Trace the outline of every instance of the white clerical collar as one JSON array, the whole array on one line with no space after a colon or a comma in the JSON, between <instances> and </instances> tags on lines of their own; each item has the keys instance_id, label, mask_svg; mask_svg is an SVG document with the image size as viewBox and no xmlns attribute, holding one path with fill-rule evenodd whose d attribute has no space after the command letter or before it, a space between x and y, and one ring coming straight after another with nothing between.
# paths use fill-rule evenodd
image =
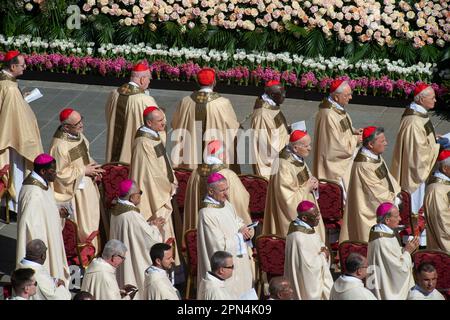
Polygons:
<instances>
[{"instance_id":1,"label":"white clerical collar","mask_svg":"<svg viewBox=\"0 0 450 320\"><path fill-rule=\"evenodd\" d=\"M365 147L362 147L361 150L362 153L367 156L373 159L378 160L379 160L379 156L375 154L371 151Z\"/></svg>"},{"instance_id":2,"label":"white clerical collar","mask_svg":"<svg viewBox=\"0 0 450 320\"><path fill-rule=\"evenodd\" d=\"M327 96L329 97L327 98L330 103L338 109L344 111L345 111L345 109L335 101L333 100L331 96Z\"/></svg>"},{"instance_id":3,"label":"white clerical collar","mask_svg":"<svg viewBox=\"0 0 450 320\"><path fill-rule=\"evenodd\" d=\"M20 296L15 296L11 299L9 300L29 300Z\"/></svg>"},{"instance_id":4,"label":"white clerical collar","mask_svg":"<svg viewBox=\"0 0 450 320\"><path fill-rule=\"evenodd\" d=\"M450 181L450 178L438 170L439 171L435 171L433 175L436 177L440 178L446 181Z\"/></svg>"},{"instance_id":5,"label":"white clerical collar","mask_svg":"<svg viewBox=\"0 0 450 320\"><path fill-rule=\"evenodd\" d=\"M428 112L425 108L419 105L414 102L412 102L409 107L411 109L415 111L423 114L427 114Z\"/></svg>"},{"instance_id":6,"label":"white clerical collar","mask_svg":"<svg viewBox=\"0 0 450 320\"><path fill-rule=\"evenodd\" d=\"M31 174L32 177L40 182L46 186L48 186L47 182L38 174L34 171L32 171Z\"/></svg>"},{"instance_id":7,"label":"white clerical collar","mask_svg":"<svg viewBox=\"0 0 450 320\"><path fill-rule=\"evenodd\" d=\"M135 205L131 202L129 200L125 200L118 198L117 202L121 204L134 206L135 208Z\"/></svg>"},{"instance_id":8,"label":"white clerical collar","mask_svg":"<svg viewBox=\"0 0 450 320\"><path fill-rule=\"evenodd\" d=\"M294 222L295 225L302 226L306 228L312 230L310 229L314 229L312 227L305 222L301 220L298 218L296 218Z\"/></svg>"},{"instance_id":9,"label":"white clerical collar","mask_svg":"<svg viewBox=\"0 0 450 320\"><path fill-rule=\"evenodd\" d=\"M197 91L201 92L212 93L213 91L214 90L210 87L200 87L202 88Z\"/></svg>"},{"instance_id":10,"label":"white clerical collar","mask_svg":"<svg viewBox=\"0 0 450 320\"><path fill-rule=\"evenodd\" d=\"M221 287L225 287L225 280L220 278L212 273L213 272L208 271L205 278L208 280L215 282Z\"/></svg>"},{"instance_id":11,"label":"white clerical collar","mask_svg":"<svg viewBox=\"0 0 450 320\"><path fill-rule=\"evenodd\" d=\"M167 270L165 270L153 265L154 266L150 266L146 271L148 273L162 273L166 275L168 278L168 273L165 271Z\"/></svg>"},{"instance_id":12,"label":"white clerical collar","mask_svg":"<svg viewBox=\"0 0 450 320\"><path fill-rule=\"evenodd\" d=\"M292 155L295 160L300 162L303 163L304 161L304 159L296 154L289 146L288 149L288 150Z\"/></svg>"},{"instance_id":13,"label":"white clerical collar","mask_svg":"<svg viewBox=\"0 0 450 320\"><path fill-rule=\"evenodd\" d=\"M133 85L131 86L138 87L139 89L139 85L136 83L132 81L131 81L127 84Z\"/></svg>"},{"instance_id":14,"label":"white clerical collar","mask_svg":"<svg viewBox=\"0 0 450 320\"><path fill-rule=\"evenodd\" d=\"M264 93L261 97L262 99L270 105L272 106L276 106L277 105L276 102L271 99L271 97Z\"/></svg>"},{"instance_id":15,"label":"white clerical collar","mask_svg":"<svg viewBox=\"0 0 450 320\"><path fill-rule=\"evenodd\" d=\"M341 275L341 279L346 282L356 282L363 283L362 280L354 276L348 275Z\"/></svg>"},{"instance_id":16,"label":"white clerical collar","mask_svg":"<svg viewBox=\"0 0 450 320\"><path fill-rule=\"evenodd\" d=\"M15 78L11 73L4 69L3 68L2 72L9 76L13 78Z\"/></svg>"},{"instance_id":17,"label":"white clerical collar","mask_svg":"<svg viewBox=\"0 0 450 320\"><path fill-rule=\"evenodd\" d=\"M20 265L21 264L25 266L40 267L38 268L42 267L42 265L33 261L28 260L24 258L20 261Z\"/></svg>"},{"instance_id":18,"label":"white clerical collar","mask_svg":"<svg viewBox=\"0 0 450 320\"><path fill-rule=\"evenodd\" d=\"M159 133L156 131L144 125L145 126L140 127L139 131L140 130L144 132L148 133L155 137L159 137Z\"/></svg>"},{"instance_id":19,"label":"white clerical collar","mask_svg":"<svg viewBox=\"0 0 450 320\"><path fill-rule=\"evenodd\" d=\"M208 195L208 196L205 197L204 201L207 202L218 205L221 205L221 202L218 201Z\"/></svg>"},{"instance_id":20,"label":"white clerical collar","mask_svg":"<svg viewBox=\"0 0 450 320\"><path fill-rule=\"evenodd\" d=\"M382 223L375 225L374 231L378 232L382 232L392 234L394 234L394 232L391 228L386 225Z\"/></svg>"},{"instance_id":21,"label":"white clerical collar","mask_svg":"<svg viewBox=\"0 0 450 320\"><path fill-rule=\"evenodd\" d=\"M214 156L207 156L205 160L206 164L211 165L219 164L223 164L223 162L218 158Z\"/></svg>"},{"instance_id":22,"label":"white clerical collar","mask_svg":"<svg viewBox=\"0 0 450 320\"><path fill-rule=\"evenodd\" d=\"M419 285L416 284L412 289L412 290L416 290L418 291L425 296L428 296L432 294L436 289L435 289L431 292L426 291L422 289Z\"/></svg>"}]
</instances>

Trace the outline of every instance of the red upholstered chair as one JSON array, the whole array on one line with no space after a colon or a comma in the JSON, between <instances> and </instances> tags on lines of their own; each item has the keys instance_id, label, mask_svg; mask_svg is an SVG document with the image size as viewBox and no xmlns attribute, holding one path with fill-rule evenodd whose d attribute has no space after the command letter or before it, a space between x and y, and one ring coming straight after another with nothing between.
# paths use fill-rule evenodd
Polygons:
<instances>
[{"instance_id":1,"label":"red upholstered chair","mask_svg":"<svg viewBox=\"0 0 450 320\"><path fill-rule=\"evenodd\" d=\"M284 274L285 246L286 242L285 238L274 235L259 235L256 240L256 246L258 270L258 296L261 297L261 293L263 285L263 273L265 273L267 277L267 281L276 276L281 276Z\"/></svg>"},{"instance_id":2,"label":"red upholstered chair","mask_svg":"<svg viewBox=\"0 0 450 320\"><path fill-rule=\"evenodd\" d=\"M182 168L175 168L174 171L176 178L178 181L178 188L175 197L181 216L183 219L184 204L187 185L189 179L191 175L193 170L192 169Z\"/></svg>"},{"instance_id":3,"label":"red upholstered chair","mask_svg":"<svg viewBox=\"0 0 450 320\"><path fill-rule=\"evenodd\" d=\"M13 296L13 291L11 283L7 283L1 285L1 286L3 290L3 296L4 300L6 300Z\"/></svg>"},{"instance_id":4,"label":"red upholstered chair","mask_svg":"<svg viewBox=\"0 0 450 320\"><path fill-rule=\"evenodd\" d=\"M119 162L114 162L102 165L102 169L106 172L102 175L101 186L101 191L105 208L110 210L113 205L112 202L118 195L118 187L121 181L128 179L130 169L128 164Z\"/></svg>"},{"instance_id":5,"label":"red upholstered chair","mask_svg":"<svg viewBox=\"0 0 450 320\"><path fill-rule=\"evenodd\" d=\"M437 279L436 289L440 291L446 298L448 300L450 300L450 254L443 251L435 250L420 250L413 254L413 259L415 268L417 268L420 264L424 262L428 262L432 263L435 267L438 275L438 281Z\"/></svg>"},{"instance_id":6,"label":"red upholstered chair","mask_svg":"<svg viewBox=\"0 0 450 320\"><path fill-rule=\"evenodd\" d=\"M186 231L184 236L185 238L187 258L187 262L188 275L186 287L186 299L189 299L191 295L191 289L196 287L197 271L198 256L197 255L197 229L191 229Z\"/></svg>"},{"instance_id":7,"label":"red upholstered chair","mask_svg":"<svg viewBox=\"0 0 450 320\"><path fill-rule=\"evenodd\" d=\"M322 217L326 230L327 245L332 249L333 257L337 257L338 243L338 239L337 239L331 243L329 237L329 232L335 230L340 231L344 212L344 193L342 187L337 183L332 181L321 179L319 182L319 196L318 203Z\"/></svg>"},{"instance_id":8,"label":"red upholstered chair","mask_svg":"<svg viewBox=\"0 0 450 320\"><path fill-rule=\"evenodd\" d=\"M401 237L410 235L419 234L425 229L425 220L423 210L419 210L419 215L417 216L412 215L411 196L407 191L401 190L402 203L400 212L401 220L400 224L405 226L405 229L400 232ZM415 232L412 231L415 230Z\"/></svg>"},{"instance_id":9,"label":"red upholstered chair","mask_svg":"<svg viewBox=\"0 0 450 320\"><path fill-rule=\"evenodd\" d=\"M350 253L355 252L367 257L368 244L367 242L351 241L343 241L339 246L339 257L341 268L341 272L344 274L346 271L345 266L345 262L347 258Z\"/></svg>"},{"instance_id":10,"label":"red upholstered chair","mask_svg":"<svg viewBox=\"0 0 450 320\"><path fill-rule=\"evenodd\" d=\"M250 202L249 204L252 221L259 221L260 225L263 221L266 199L266 195L268 186L268 180L265 178L260 176L249 174L243 174L238 176L250 195Z\"/></svg>"},{"instance_id":11,"label":"red upholstered chair","mask_svg":"<svg viewBox=\"0 0 450 320\"><path fill-rule=\"evenodd\" d=\"M95 248L92 244L93 239L98 235L99 231L95 231L88 237L84 243L80 243L78 235L78 227L76 223L70 219L66 219L63 231L63 238L66 254L68 265L77 265L84 270L90 263L95 256L96 252Z\"/></svg>"},{"instance_id":12,"label":"red upholstered chair","mask_svg":"<svg viewBox=\"0 0 450 320\"><path fill-rule=\"evenodd\" d=\"M0 201L4 196L5 198L5 202L8 203L9 199L8 187L9 185L9 170L10 166L8 165L4 165L4 166L0 171ZM5 212L5 221L8 225L10 222L9 207L10 206L6 205Z\"/></svg>"}]
</instances>

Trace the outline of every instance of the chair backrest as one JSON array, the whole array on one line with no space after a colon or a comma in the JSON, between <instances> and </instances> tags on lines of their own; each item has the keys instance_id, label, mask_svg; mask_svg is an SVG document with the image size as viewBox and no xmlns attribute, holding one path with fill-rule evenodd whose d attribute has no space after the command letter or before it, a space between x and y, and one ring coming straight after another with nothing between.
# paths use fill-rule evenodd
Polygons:
<instances>
[{"instance_id":1,"label":"chair backrest","mask_svg":"<svg viewBox=\"0 0 450 320\"><path fill-rule=\"evenodd\" d=\"M325 180L320 180L319 185L319 196L318 203L323 220L325 224L330 223L334 223L339 221L343 218L344 206L344 202L343 191L342 187L338 184L334 182Z\"/></svg>"},{"instance_id":2,"label":"chair backrest","mask_svg":"<svg viewBox=\"0 0 450 320\"><path fill-rule=\"evenodd\" d=\"M62 232L64 245L68 261L70 261L78 256L77 248L78 242L78 228L76 224L76 223L69 219L65 219L65 224Z\"/></svg>"},{"instance_id":3,"label":"chair backrest","mask_svg":"<svg viewBox=\"0 0 450 320\"><path fill-rule=\"evenodd\" d=\"M176 177L178 182L178 187L177 192L175 197L177 203L180 210L183 210L186 191L188 181L192 173L192 169L180 168L175 168L174 171Z\"/></svg>"},{"instance_id":4,"label":"chair backrest","mask_svg":"<svg viewBox=\"0 0 450 320\"><path fill-rule=\"evenodd\" d=\"M197 263L198 259L197 252L197 229L190 229L185 232L185 240L187 251L186 249L188 261L188 269L191 276L197 276Z\"/></svg>"},{"instance_id":5,"label":"chair backrest","mask_svg":"<svg viewBox=\"0 0 450 320\"><path fill-rule=\"evenodd\" d=\"M417 268L421 263L426 262L430 262L435 266L438 276L436 288L441 291L446 291L447 294L450 294L450 254L443 251L433 250L419 250L413 255L413 259L415 268Z\"/></svg>"},{"instance_id":6,"label":"chair backrest","mask_svg":"<svg viewBox=\"0 0 450 320\"><path fill-rule=\"evenodd\" d=\"M411 221L411 215L412 211L411 202L411 195L406 191L402 190L401 192L402 202L400 213L401 220L401 224L406 226L404 227L408 228L412 228Z\"/></svg>"},{"instance_id":7,"label":"chair backrest","mask_svg":"<svg viewBox=\"0 0 450 320\"><path fill-rule=\"evenodd\" d=\"M268 180L263 177L255 175L249 174L243 174L238 176L250 195L250 202L249 204L251 217L253 221L257 220L261 222L264 216L264 214L268 184Z\"/></svg>"},{"instance_id":8,"label":"chair backrest","mask_svg":"<svg viewBox=\"0 0 450 320\"><path fill-rule=\"evenodd\" d=\"M350 253L355 252L367 257L368 244L367 242L351 241L345 241L339 244L339 258L341 266L341 272L344 273L346 272L345 264L346 260Z\"/></svg>"},{"instance_id":9,"label":"chair backrest","mask_svg":"<svg viewBox=\"0 0 450 320\"><path fill-rule=\"evenodd\" d=\"M129 177L129 165L124 163L115 162L113 163L109 163L102 165L102 169L106 170L102 177L102 187L105 207L109 210L112 206L112 202L119 194L118 188L120 183L121 182Z\"/></svg>"},{"instance_id":10,"label":"chair backrest","mask_svg":"<svg viewBox=\"0 0 450 320\"><path fill-rule=\"evenodd\" d=\"M286 239L275 235L260 235L256 240L256 244L257 258L259 265L260 270L267 274L268 281L275 276L282 276L284 272L285 253Z\"/></svg>"}]
</instances>

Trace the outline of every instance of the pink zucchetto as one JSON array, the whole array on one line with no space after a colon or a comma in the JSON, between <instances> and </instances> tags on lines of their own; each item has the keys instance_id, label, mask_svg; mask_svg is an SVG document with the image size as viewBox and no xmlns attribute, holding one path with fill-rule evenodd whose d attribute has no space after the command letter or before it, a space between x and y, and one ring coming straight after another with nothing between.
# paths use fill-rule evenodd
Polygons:
<instances>
[{"instance_id":1,"label":"pink zucchetto","mask_svg":"<svg viewBox=\"0 0 450 320\"><path fill-rule=\"evenodd\" d=\"M305 212L309 210L314 207L315 207L315 204L307 200L300 202L297 208L297 212L299 213L301 212Z\"/></svg>"},{"instance_id":2,"label":"pink zucchetto","mask_svg":"<svg viewBox=\"0 0 450 320\"><path fill-rule=\"evenodd\" d=\"M126 195L130 190L133 184L133 180L129 179L125 179L127 180L123 180L119 185L119 196L122 197Z\"/></svg>"},{"instance_id":3,"label":"pink zucchetto","mask_svg":"<svg viewBox=\"0 0 450 320\"><path fill-rule=\"evenodd\" d=\"M394 206L392 203L388 202L385 202L378 206L376 213L377 217L383 217L391 211Z\"/></svg>"},{"instance_id":4,"label":"pink zucchetto","mask_svg":"<svg viewBox=\"0 0 450 320\"><path fill-rule=\"evenodd\" d=\"M221 180L225 179L225 177L219 173L215 172L216 173L213 173L208 176L207 183L208 184L214 183Z\"/></svg>"},{"instance_id":5,"label":"pink zucchetto","mask_svg":"<svg viewBox=\"0 0 450 320\"><path fill-rule=\"evenodd\" d=\"M34 164L37 165L45 165L50 163L55 160L52 156L48 154L43 153L39 155L34 159Z\"/></svg>"}]
</instances>

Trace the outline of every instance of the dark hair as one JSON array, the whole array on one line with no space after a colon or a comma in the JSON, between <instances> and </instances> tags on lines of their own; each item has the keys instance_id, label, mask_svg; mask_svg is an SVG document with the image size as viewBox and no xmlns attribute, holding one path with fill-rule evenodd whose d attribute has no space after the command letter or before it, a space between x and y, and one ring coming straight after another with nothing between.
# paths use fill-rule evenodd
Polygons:
<instances>
[{"instance_id":1,"label":"dark hair","mask_svg":"<svg viewBox=\"0 0 450 320\"><path fill-rule=\"evenodd\" d=\"M30 283L35 272L33 269L29 268L22 268L16 270L12 272L11 277L11 282L12 286L16 292L16 293L22 291L24 287Z\"/></svg>"},{"instance_id":2,"label":"dark hair","mask_svg":"<svg viewBox=\"0 0 450 320\"><path fill-rule=\"evenodd\" d=\"M357 270L363 266L364 258L361 254L355 252L351 252L353 253L350 253L345 262L346 272L350 274L352 274L356 272Z\"/></svg>"},{"instance_id":3,"label":"dark hair","mask_svg":"<svg viewBox=\"0 0 450 320\"><path fill-rule=\"evenodd\" d=\"M56 165L56 161L55 159L50 162L46 164L38 164L34 163L33 165L33 169L36 173L40 173L40 171L44 169L44 170L48 170L48 169L52 168L53 165Z\"/></svg>"},{"instance_id":4,"label":"dark hair","mask_svg":"<svg viewBox=\"0 0 450 320\"><path fill-rule=\"evenodd\" d=\"M154 245L153 245L150 250L150 256L153 264L157 263L156 262L156 258L161 260L165 257L164 256L165 251L171 250L172 248L171 246L165 243L158 243Z\"/></svg>"},{"instance_id":5,"label":"dark hair","mask_svg":"<svg viewBox=\"0 0 450 320\"><path fill-rule=\"evenodd\" d=\"M12 65L17 64L19 64L19 56L22 54L19 54L19 55L4 63L4 65L7 69L11 70L12 66Z\"/></svg>"},{"instance_id":6,"label":"dark hair","mask_svg":"<svg viewBox=\"0 0 450 320\"><path fill-rule=\"evenodd\" d=\"M373 141L379 134L384 133L384 128L382 127L377 127L375 131L369 136L363 140L363 146L366 147L367 147L369 143Z\"/></svg>"},{"instance_id":7,"label":"dark hair","mask_svg":"<svg viewBox=\"0 0 450 320\"><path fill-rule=\"evenodd\" d=\"M427 272L427 273L436 271L436 269L433 263L426 261L421 263L420 263L416 270L416 271L419 275L421 272Z\"/></svg>"},{"instance_id":8,"label":"dark hair","mask_svg":"<svg viewBox=\"0 0 450 320\"><path fill-rule=\"evenodd\" d=\"M89 292L85 291L79 291L73 298L72 300L96 300L94 296Z\"/></svg>"},{"instance_id":9,"label":"dark hair","mask_svg":"<svg viewBox=\"0 0 450 320\"><path fill-rule=\"evenodd\" d=\"M226 262L225 262L227 258L231 258L233 257L229 252L223 251L216 251L211 257L210 259L211 271L214 272L218 271L221 268L226 266Z\"/></svg>"}]
</instances>

